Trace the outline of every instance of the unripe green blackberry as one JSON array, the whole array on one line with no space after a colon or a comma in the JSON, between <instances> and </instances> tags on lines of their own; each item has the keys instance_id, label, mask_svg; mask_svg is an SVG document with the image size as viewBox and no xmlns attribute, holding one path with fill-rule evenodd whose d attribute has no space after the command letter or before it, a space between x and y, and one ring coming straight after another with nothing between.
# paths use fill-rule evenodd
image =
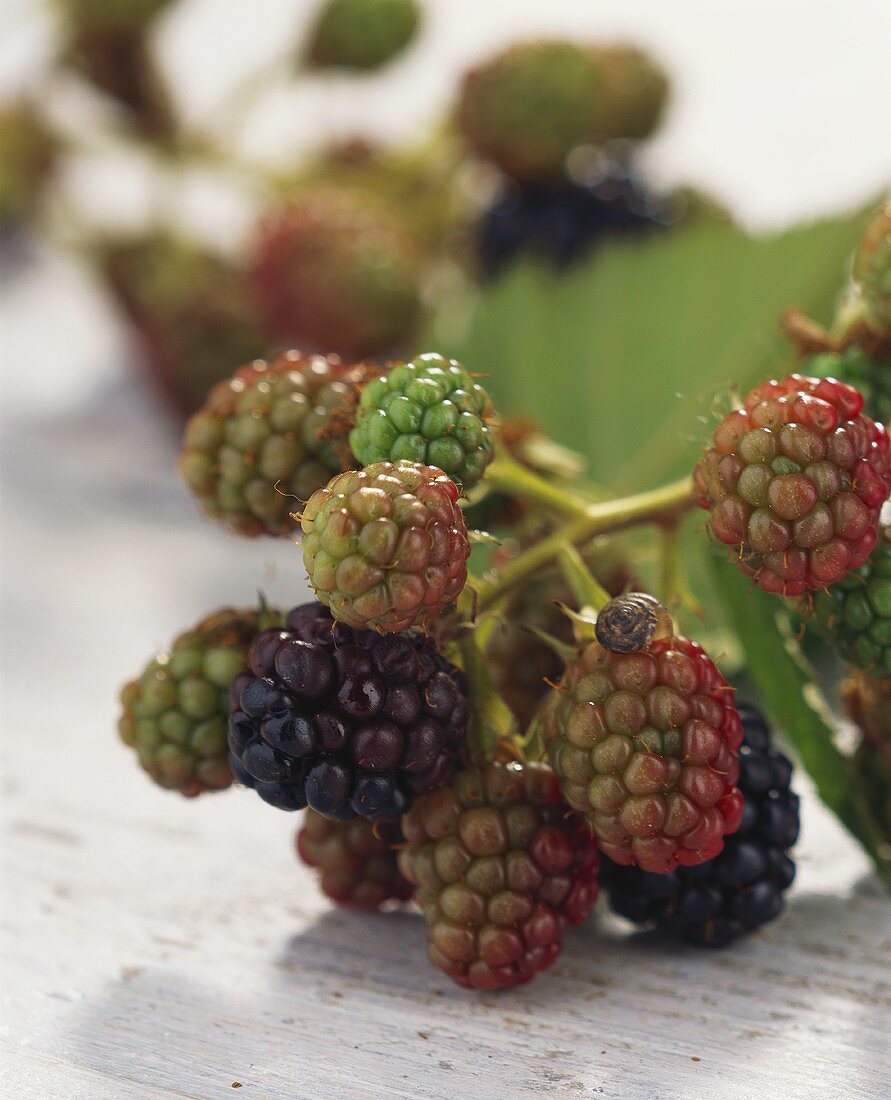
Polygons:
<instances>
[{"instance_id":1,"label":"unripe green blackberry","mask_svg":"<svg viewBox=\"0 0 891 1100\"><path fill-rule=\"evenodd\" d=\"M389 902L408 901L414 889L398 868L398 847L404 842L397 822L373 822L361 817L346 821L332 821L308 807L296 839L297 854L305 864L317 870L321 889L330 898L339 904L369 911L377 910Z\"/></svg>"},{"instance_id":2,"label":"unripe green blackberry","mask_svg":"<svg viewBox=\"0 0 891 1100\"><path fill-rule=\"evenodd\" d=\"M853 268L853 279L861 293L867 321L876 330L891 336L891 201L873 217L855 253Z\"/></svg>"},{"instance_id":3,"label":"unripe green blackberry","mask_svg":"<svg viewBox=\"0 0 891 1100\"><path fill-rule=\"evenodd\" d=\"M254 243L250 275L259 312L279 338L303 347L355 359L396 351L413 333L420 315L419 263L415 245L402 223L383 209L369 204L366 197L335 188L303 189L264 218Z\"/></svg>"},{"instance_id":4,"label":"unripe green blackberry","mask_svg":"<svg viewBox=\"0 0 891 1100\"><path fill-rule=\"evenodd\" d=\"M223 522L233 531L247 536L291 534L300 527L291 514L334 474L352 462L340 419L345 423L367 369L363 364L345 365L335 356L308 356L292 350L269 362L258 360L239 369L231 379L214 387L204 407L189 420L179 464L181 475L208 515Z\"/></svg>"},{"instance_id":5,"label":"unripe green blackberry","mask_svg":"<svg viewBox=\"0 0 891 1100\"><path fill-rule=\"evenodd\" d=\"M247 669L247 652L261 625L258 612L224 609L207 618L177 638L169 649L152 659L138 678L125 685L121 693L122 712L117 729L123 742L136 750L140 765L160 787L176 790L187 797L228 787L233 782L228 750L229 688L232 682Z\"/></svg>"},{"instance_id":6,"label":"unripe green blackberry","mask_svg":"<svg viewBox=\"0 0 891 1100\"><path fill-rule=\"evenodd\" d=\"M362 388L356 415L356 424L350 434L350 446L358 462L364 465L384 461L396 462L403 460L438 467L466 490L479 481L493 456L494 450L487 421L492 416L492 407L486 391L468 375L458 363L436 354L423 354L409 362L395 365Z\"/></svg>"},{"instance_id":7,"label":"unripe green blackberry","mask_svg":"<svg viewBox=\"0 0 891 1100\"><path fill-rule=\"evenodd\" d=\"M436 616L461 593L466 581L470 548L464 519L458 504L459 490L453 481L437 468L408 462L382 462L338 475L310 498L302 513L303 552L309 580L319 600L329 608L336 619L350 626L387 633L401 631L413 626L428 627Z\"/></svg>"},{"instance_id":8,"label":"unripe green blackberry","mask_svg":"<svg viewBox=\"0 0 891 1100\"><path fill-rule=\"evenodd\" d=\"M891 544L884 540L875 548L867 562L836 584L816 594L814 608L817 625L843 658L877 677L891 676Z\"/></svg>"},{"instance_id":9,"label":"unripe green blackberry","mask_svg":"<svg viewBox=\"0 0 891 1100\"><path fill-rule=\"evenodd\" d=\"M309 63L316 67L371 71L384 66L401 54L416 37L421 20L421 10L416 0L325 0L312 30L306 52Z\"/></svg>"},{"instance_id":10,"label":"unripe green blackberry","mask_svg":"<svg viewBox=\"0 0 891 1100\"><path fill-rule=\"evenodd\" d=\"M847 679L842 686L842 695L847 715L856 724L862 735L862 740L855 753L853 763L857 782L868 802L887 843L891 845L891 677L886 676L879 679L861 674Z\"/></svg>"},{"instance_id":11,"label":"unripe green blackberry","mask_svg":"<svg viewBox=\"0 0 891 1100\"><path fill-rule=\"evenodd\" d=\"M891 452L886 429L863 413L863 395L844 382L793 374L781 380L764 382L745 397L742 407L728 415L716 429L712 443L693 472L697 505L710 511L709 528L714 537L733 548L732 558L764 591L793 597L834 584L865 562L877 541L880 509L891 492Z\"/></svg>"},{"instance_id":12,"label":"unripe green blackberry","mask_svg":"<svg viewBox=\"0 0 891 1100\"><path fill-rule=\"evenodd\" d=\"M667 85L663 75L644 54L630 47L596 48L572 42L547 40L515 45L465 75L458 111L459 123L468 142L479 156L492 161L516 181L531 182L561 177L567 156L580 145L621 137L638 138L648 135L660 113Z\"/></svg>"},{"instance_id":13,"label":"unripe green blackberry","mask_svg":"<svg viewBox=\"0 0 891 1100\"><path fill-rule=\"evenodd\" d=\"M733 692L706 653L696 643L674 635L640 593L614 599L598 616L598 639L586 646L566 668L562 679L540 713L538 728L569 805L590 816L601 850L617 863L661 873L713 859L722 849L725 835L737 830L743 805L736 785L742 729L733 701Z\"/></svg>"},{"instance_id":14,"label":"unripe green blackberry","mask_svg":"<svg viewBox=\"0 0 891 1100\"><path fill-rule=\"evenodd\" d=\"M430 961L461 986L478 989L506 988L526 982L553 963L560 952L566 927L583 922L596 899L599 862L593 837L580 815L572 814L561 798L556 775L544 764L489 764L459 773L450 784L418 800L402 820L407 845L399 855L403 874L415 884L428 929Z\"/></svg>"},{"instance_id":15,"label":"unripe green blackberry","mask_svg":"<svg viewBox=\"0 0 891 1100\"><path fill-rule=\"evenodd\" d=\"M170 233L156 232L112 243L103 249L100 260L102 271L140 342L150 374L179 412L189 415L201 406L213 386L228 376L236 365L248 361L263 345L263 338L254 318L243 274L227 259Z\"/></svg>"}]
</instances>

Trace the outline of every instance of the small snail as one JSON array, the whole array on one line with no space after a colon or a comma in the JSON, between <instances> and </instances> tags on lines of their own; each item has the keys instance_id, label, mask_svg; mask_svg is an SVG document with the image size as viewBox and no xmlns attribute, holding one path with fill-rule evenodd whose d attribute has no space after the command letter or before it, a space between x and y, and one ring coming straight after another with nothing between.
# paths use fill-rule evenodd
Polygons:
<instances>
[{"instance_id":1,"label":"small snail","mask_svg":"<svg viewBox=\"0 0 891 1100\"><path fill-rule=\"evenodd\" d=\"M614 653L633 653L645 649L658 637L669 637L673 632L673 623L667 608L654 597L645 593L630 593L613 598L599 613L595 625L595 634L598 642L605 649Z\"/></svg>"}]
</instances>

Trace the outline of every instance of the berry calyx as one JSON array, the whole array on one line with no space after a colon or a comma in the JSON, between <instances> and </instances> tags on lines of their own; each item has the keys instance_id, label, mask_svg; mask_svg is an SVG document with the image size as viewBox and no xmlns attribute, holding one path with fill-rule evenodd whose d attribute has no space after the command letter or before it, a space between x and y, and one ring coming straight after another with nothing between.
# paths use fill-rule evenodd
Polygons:
<instances>
[{"instance_id":1,"label":"berry calyx","mask_svg":"<svg viewBox=\"0 0 891 1100\"><path fill-rule=\"evenodd\" d=\"M344 822L330 820L308 808L295 840L297 854L305 864L317 870L320 888L331 899L341 905L368 911L378 910L387 903L407 901L413 895L413 887L398 869L398 848L403 842L400 828L396 822L381 822L374 824L362 818Z\"/></svg>"},{"instance_id":2,"label":"berry calyx","mask_svg":"<svg viewBox=\"0 0 891 1100\"><path fill-rule=\"evenodd\" d=\"M556 775L544 764L488 764L458 773L450 785L417 801L402 822L407 844L400 854L400 867L413 884L428 927L430 961L461 986L478 989L504 988L527 982L554 962L561 949L566 928L585 920L596 898L599 862L593 837L581 816L570 812L561 797Z\"/></svg>"},{"instance_id":3,"label":"berry calyx","mask_svg":"<svg viewBox=\"0 0 891 1100\"><path fill-rule=\"evenodd\" d=\"M732 547L741 568L763 590L789 597L834 584L865 562L876 543L881 505L891 492L891 454L886 429L862 413L863 397L855 388L831 378L820 379L793 374L781 380L763 383L747 394L742 407L726 417L715 431L714 440L693 472L697 505L710 511L709 528L716 539Z\"/></svg>"},{"instance_id":4,"label":"berry calyx","mask_svg":"<svg viewBox=\"0 0 891 1100\"><path fill-rule=\"evenodd\" d=\"M409 362L395 365L363 387L356 413L356 424L350 434L350 447L361 465L384 461L407 461L438 467L466 490L479 482L494 453L488 421L492 414L491 402L485 390L469 376L457 362L432 353L419 356Z\"/></svg>"},{"instance_id":5,"label":"berry calyx","mask_svg":"<svg viewBox=\"0 0 891 1100\"><path fill-rule=\"evenodd\" d=\"M738 827L742 806L736 783L742 730L730 688L702 647L680 636L658 636L644 648L632 653L612 653L593 640L571 661L540 713L538 727L568 804L591 819L601 850L616 862L659 873L709 860L720 852L726 836Z\"/></svg>"},{"instance_id":6,"label":"berry calyx","mask_svg":"<svg viewBox=\"0 0 891 1100\"><path fill-rule=\"evenodd\" d=\"M302 513L303 553L309 581L320 601L330 608L336 619L352 627L394 633L414 626L427 627L438 614L461 593L466 582L470 548L465 522L458 504L459 488L438 468L407 462L378 462L359 470L339 474L310 498Z\"/></svg>"},{"instance_id":7,"label":"berry calyx","mask_svg":"<svg viewBox=\"0 0 891 1100\"><path fill-rule=\"evenodd\" d=\"M358 385L367 376L366 364L345 365L337 356L309 356L292 350L268 362L259 359L239 369L232 378L217 385L188 424L179 463L180 473L208 516L224 522L232 531L249 536L290 534L299 528L292 514L296 503L305 501L335 473L353 463L341 423L353 406Z\"/></svg>"},{"instance_id":8,"label":"berry calyx","mask_svg":"<svg viewBox=\"0 0 891 1100\"><path fill-rule=\"evenodd\" d=\"M248 649L261 627L258 612L225 610L213 614L177 638L169 649L152 659L138 678L126 684L121 693L123 711L117 727L123 743L135 749L141 766L161 788L176 790L187 797L228 787L232 781L227 744L230 684L246 671Z\"/></svg>"},{"instance_id":9,"label":"berry calyx","mask_svg":"<svg viewBox=\"0 0 891 1100\"><path fill-rule=\"evenodd\" d=\"M283 630L269 630L258 636L249 653L249 672L232 683L229 737L232 769L236 778L271 804L287 811L309 807L336 821L362 816L374 821L399 819L414 797L448 781L459 760L466 733L468 711L464 676L441 655L430 638L417 634L382 635L369 631L357 631L335 622L327 608L312 602L290 611Z\"/></svg>"},{"instance_id":10,"label":"berry calyx","mask_svg":"<svg viewBox=\"0 0 891 1100\"><path fill-rule=\"evenodd\" d=\"M635 867L622 867L606 859L601 876L612 906L622 916L637 923L655 925L687 940L709 946L721 947L775 919L783 909L784 894L794 880L795 866L788 853L799 834L799 799L790 789L793 768L788 758L772 747L769 727L761 714L752 707L739 707L744 734L740 755L739 788L744 801L741 824L716 858L695 867L681 867L667 874L652 874Z\"/></svg>"}]
</instances>

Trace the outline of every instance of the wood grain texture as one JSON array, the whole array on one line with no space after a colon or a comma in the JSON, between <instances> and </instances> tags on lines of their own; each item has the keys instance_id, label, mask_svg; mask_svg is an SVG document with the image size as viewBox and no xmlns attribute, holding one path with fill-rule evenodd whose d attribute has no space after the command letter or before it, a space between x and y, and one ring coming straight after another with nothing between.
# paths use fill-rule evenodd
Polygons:
<instances>
[{"instance_id":1,"label":"wood grain texture","mask_svg":"<svg viewBox=\"0 0 891 1100\"><path fill-rule=\"evenodd\" d=\"M707 952L639 934L604 915L570 937L559 965L525 989L477 996L456 989L425 963L422 921L405 911L367 919L330 909L292 853L295 818L265 806L249 792L233 791L188 803L151 787L113 733L116 687L179 628L220 603L251 602L259 585L280 602L298 602L304 594L298 552L290 545L231 540L197 519L171 472L171 453L128 394L107 392L98 412L51 423L17 421L6 434L16 475L4 492L3 777L3 1096L20 1100L181 1097L295 1098L588 1096L618 1098L791 1096L870 1100L887 1095L891 1014L891 905L868 875L865 860L806 791L799 877L785 917L756 937L724 952Z\"/></svg>"}]
</instances>

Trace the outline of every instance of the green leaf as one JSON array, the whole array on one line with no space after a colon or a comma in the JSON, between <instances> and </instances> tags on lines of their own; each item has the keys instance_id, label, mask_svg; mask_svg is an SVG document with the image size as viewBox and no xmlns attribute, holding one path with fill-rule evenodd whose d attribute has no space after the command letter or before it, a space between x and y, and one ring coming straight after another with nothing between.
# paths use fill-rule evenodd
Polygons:
<instances>
[{"instance_id":1,"label":"green leaf","mask_svg":"<svg viewBox=\"0 0 891 1100\"><path fill-rule=\"evenodd\" d=\"M732 384L745 388L775 371L792 357L777 331L777 317L783 308L796 304L822 321L829 319L848 255L856 244L865 216L859 212L776 235L755 237L729 225L699 225L636 241L626 240L602 246L589 261L561 275L531 264L518 265L482 294L464 335L438 342L437 333L456 332L455 319L444 312L436 321L428 341L460 359L468 370L484 374L499 411L530 416L560 443L587 456L594 479L616 491L646 487L688 470Z\"/></svg>"},{"instance_id":2,"label":"green leaf","mask_svg":"<svg viewBox=\"0 0 891 1100\"><path fill-rule=\"evenodd\" d=\"M767 712L774 723L783 730L826 805L861 844L886 882L891 887L891 869L886 850L868 808L860 797L848 760L834 744L835 732L831 713L816 684L805 666L797 645L789 633L782 606L777 599L755 588L750 580L722 556L711 558L714 584L735 627L745 653L747 671L755 683Z\"/></svg>"}]
</instances>

